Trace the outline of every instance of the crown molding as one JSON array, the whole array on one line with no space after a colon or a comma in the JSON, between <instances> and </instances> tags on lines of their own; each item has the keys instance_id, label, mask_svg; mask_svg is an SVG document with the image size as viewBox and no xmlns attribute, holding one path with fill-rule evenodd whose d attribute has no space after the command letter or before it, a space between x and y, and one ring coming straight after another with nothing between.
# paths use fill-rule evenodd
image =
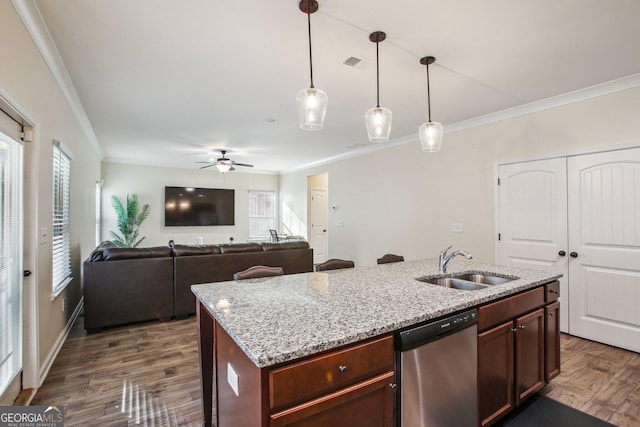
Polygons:
<instances>
[{"instance_id":1,"label":"crown molding","mask_svg":"<svg viewBox=\"0 0 640 427\"><path fill-rule=\"evenodd\" d=\"M444 130L445 134L455 132L508 119L517 117L578 102L601 96L633 88L640 86L640 73L596 85L541 100L492 113L466 120L450 124L444 126Z\"/></svg>"},{"instance_id":2,"label":"crown molding","mask_svg":"<svg viewBox=\"0 0 640 427\"><path fill-rule=\"evenodd\" d=\"M34 0L11 0L12 5L23 24L46 63L81 127L100 159L104 158L104 153L73 84L51 35L46 25Z\"/></svg>"}]
</instances>

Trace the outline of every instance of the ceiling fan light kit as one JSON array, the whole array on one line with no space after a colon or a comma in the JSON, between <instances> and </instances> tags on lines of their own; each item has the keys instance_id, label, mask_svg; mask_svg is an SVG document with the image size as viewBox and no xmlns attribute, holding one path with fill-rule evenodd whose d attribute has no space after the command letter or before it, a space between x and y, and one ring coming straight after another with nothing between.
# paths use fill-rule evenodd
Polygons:
<instances>
[{"instance_id":1,"label":"ceiling fan light kit","mask_svg":"<svg viewBox=\"0 0 640 427\"><path fill-rule=\"evenodd\" d=\"M328 95L323 91L314 87L313 80L312 51L310 15L318 10L318 2L315 0L301 0L299 3L299 9L307 15L308 21L309 60L310 66L310 87L299 91L296 97L296 101L300 128L304 130L322 130L328 102Z\"/></svg>"},{"instance_id":2,"label":"ceiling fan light kit","mask_svg":"<svg viewBox=\"0 0 640 427\"><path fill-rule=\"evenodd\" d=\"M431 56L427 56L420 59L420 64L425 65L427 70L427 103L428 117L427 122L421 125L418 131L423 152L436 152L440 150L442 141L443 131L443 127L441 123L431 121L430 106L430 96L429 73L429 65L435 62L435 57Z\"/></svg>"},{"instance_id":3,"label":"ceiling fan light kit","mask_svg":"<svg viewBox=\"0 0 640 427\"><path fill-rule=\"evenodd\" d=\"M215 166L217 170L223 174L235 170L234 166L251 167L255 167L250 164L239 163L232 160L226 157L226 150L220 150L221 154L221 157L217 159L210 159L209 161L201 162L196 163L207 163L207 165L200 168L203 169Z\"/></svg>"},{"instance_id":4,"label":"ceiling fan light kit","mask_svg":"<svg viewBox=\"0 0 640 427\"><path fill-rule=\"evenodd\" d=\"M392 118L392 113L388 108L380 107L379 94L379 43L385 40L386 34L381 31L375 31L369 35L369 41L376 43L376 107L369 109L365 115L365 120L369 141L375 143L387 142L390 134Z\"/></svg>"}]
</instances>

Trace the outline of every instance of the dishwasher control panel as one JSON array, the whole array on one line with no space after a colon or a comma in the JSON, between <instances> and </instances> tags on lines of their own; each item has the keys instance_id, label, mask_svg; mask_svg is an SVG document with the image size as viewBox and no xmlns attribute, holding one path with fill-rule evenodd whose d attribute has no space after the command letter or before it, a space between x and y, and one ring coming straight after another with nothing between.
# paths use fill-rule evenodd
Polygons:
<instances>
[{"instance_id":1,"label":"dishwasher control panel","mask_svg":"<svg viewBox=\"0 0 640 427\"><path fill-rule=\"evenodd\" d=\"M478 312L476 308L434 320L424 324L414 326L407 330L402 331L396 334L396 348L401 351L406 351L464 329L477 323Z\"/></svg>"}]
</instances>

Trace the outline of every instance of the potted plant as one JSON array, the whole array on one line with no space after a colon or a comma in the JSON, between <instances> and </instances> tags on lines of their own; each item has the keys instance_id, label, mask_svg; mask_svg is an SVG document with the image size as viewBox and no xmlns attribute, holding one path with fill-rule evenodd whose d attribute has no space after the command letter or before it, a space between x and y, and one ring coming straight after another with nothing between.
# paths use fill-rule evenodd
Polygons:
<instances>
[{"instance_id":1,"label":"potted plant","mask_svg":"<svg viewBox=\"0 0 640 427\"><path fill-rule=\"evenodd\" d=\"M119 234L113 231L109 231L115 245L121 247L137 247L143 241L145 237L138 238L139 228L141 224L147 217L149 213L149 204L143 204L141 211L139 205L138 198L136 194L131 195L127 194L126 199L126 204L123 204L119 198L115 195L112 196L112 203L117 215L117 221Z\"/></svg>"}]
</instances>

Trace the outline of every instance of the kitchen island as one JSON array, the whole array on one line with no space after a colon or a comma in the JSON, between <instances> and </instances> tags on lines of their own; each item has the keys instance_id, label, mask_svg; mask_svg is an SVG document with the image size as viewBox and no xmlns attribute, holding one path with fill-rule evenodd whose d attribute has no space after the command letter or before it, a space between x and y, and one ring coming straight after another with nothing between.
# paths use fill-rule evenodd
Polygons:
<instances>
[{"instance_id":1,"label":"kitchen island","mask_svg":"<svg viewBox=\"0 0 640 427\"><path fill-rule=\"evenodd\" d=\"M393 383L393 332L472 307L478 307L553 282L560 275L478 263L456 258L449 268L449 274L465 271L489 273L518 278L507 283L472 291L454 289L423 283L415 278L437 276L437 259L427 259L351 269L299 274L262 279L194 285L192 289L198 300L198 316L205 425L211 425L213 387L217 389L218 427L234 426L279 425L280 415L289 416L291 408L310 409L295 396L280 399L279 382L283 369L324 354L328 364L339 351L346 348L360 350L361 359L369 360L376 354L385 354L381 360L375 360L361 372L351 370L349 384L355 381L369 391L382 383ZM394 387L386 387L369 404L374 407L389 400L387 390ZM312 393L309 397L313 402L328 405ZM382 413L387 417L390 410L385 402ZM295 384L285 383L283 389L292 388ZM327 391L335 394L339 384ZM342 395L331 395L341 401ZM338 384L332 377L328 382Z\"/></svg>"}]
</instances>

